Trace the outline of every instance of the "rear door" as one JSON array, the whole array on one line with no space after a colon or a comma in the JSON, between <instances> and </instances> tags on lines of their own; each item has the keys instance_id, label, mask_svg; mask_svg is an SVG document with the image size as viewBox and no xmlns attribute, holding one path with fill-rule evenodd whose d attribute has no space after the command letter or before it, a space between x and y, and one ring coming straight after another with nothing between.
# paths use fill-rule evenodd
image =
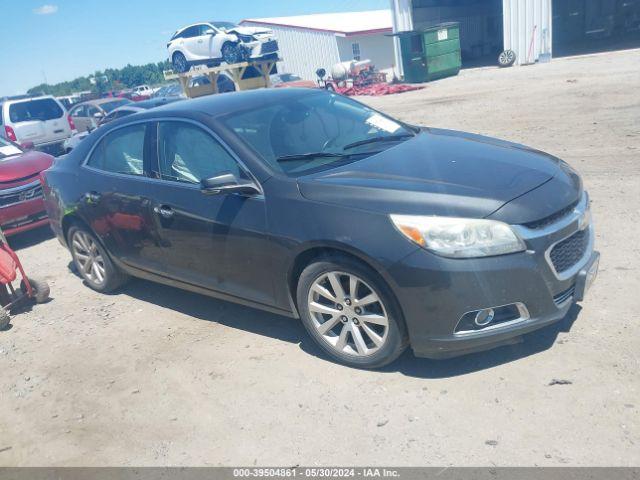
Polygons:
<instances>
[{"instance_id":1,"label":"rear door","mask_svg":"<svg viewBox=\"0 0 640 480\"><path fill-rule=\"evenodd\" d=\"M188 61L198 60L200 57L197 46L198 44L197 40L200 35L200 27L198 25L187 28L183 33L179 42L186 57Z\"/></svg>"},{"instance_id":2,"label":"rear door","mask_svg":"<svg viewBox=\"0 0 640 480\"><path fill-rule=\"evenodd\" d=\"M210 54L212 41L215 35L206 34L204 33L212 29L210 26L202 24L197 26L198 29L196 38L194 36L194 44L193 49L195 57L196 56L200 59L205 59L212 58Z\"/></svg>"},{"instance_id":3,"label":"rear door","mask_svg":"<svg viewBox=\"0 0 640 480\"><path fill-rule=\"evenodd\" d=\"M83 132L89 129L92 125L91 120L88 116L87 111L87 105L79 105L71 109L70 114L73 120L75 125L78 132Z\"/></svg>"},{"instance_id":4,"label":"rear door","mask_svg":"<svg viewBox=\"0 0 640 480\"><path fill-rule=\"evenodd\" d=\"M62 106L53 98L40 98L21 101L10 104L9 109L9 119L19 141L24 142L30 141L37 145L62 140L69 137L71 133L70 127L66 118L66 112Z\"/></svg>"},{"instance_id":5,"label":"rear door","mask_svg":"<svg viewBox=\"0 0 640 480\"><path fill-rule=\"evenodd\" d=\"M80 181L84 188L84 193L81 205L81 215L100 238L107 249L114 258L132 267L160 274L164 271L161 245L157 233L157 218L153 215L151 198L152 186L146 176L146 163L150 157L155 159L155 122L140 122L123 126L109 132L96 144L83 167Z\"/></svg>"}]
</instances>

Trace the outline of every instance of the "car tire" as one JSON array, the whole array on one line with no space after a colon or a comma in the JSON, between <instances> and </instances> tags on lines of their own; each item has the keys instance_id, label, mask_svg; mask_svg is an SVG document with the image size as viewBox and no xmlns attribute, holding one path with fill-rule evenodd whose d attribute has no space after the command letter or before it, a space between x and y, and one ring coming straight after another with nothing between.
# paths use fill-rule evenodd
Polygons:
<instances>
[{"instance_id":1,"label":"car tire","mask_svg":"<svg viewBox=\"0 0 640 480\"><path fill-rule=\"evenodd\" d=\"M516 53L512 50L505 50L499 54L498 60L498 64L500 68L504 68L512 66L516 60Z\"/></svg>"},{"instance_id":2,"label":"car tire","mask_svg":"<svg viewBox=\"0 0 640 480\"><path fill-rule=\"evenodd\" d=\"M243 61L243 56L239 45L234 43L228 42L223 45L221 49L222 57L225 63L229 65L239 63Z\"/></svg>"},{"instance_id":3,"label":"car tire","mask_svg":"<svg viewBox=\"0 0 640 480\"><path fill-rule=\"evenodd\" d=\"M75 225L70 228L67 236L67 240L74 264L80 276L82 277L89 287L98 292L105 293L112 292L126 283L129 277L119 270L113 263L108 253L97 239L93 233L89 231L85 226Z\"/></svg>"},{"instance_id":4,"label":"car tire","mask_svg":"<svg viewBox=\"0 0 640 480\"><path fill-rule=\"evenodd\" d=\"M9 311L3 307L0 307L0 331L7 330L9 326L11 319L11 317Z\"/></svg>"},{"instance_id":5,"label":"car tire","mask_svg":"<svg viewBox=\"0 0 640 480\"><path fill-rule=\"evenodd\" d=\"M31 286L33 294L33 298L35 299L36 303L44 303L49 299L50 295L50 290L49 286L45 280L33 277L28 277L29 282ZM23 279L20 283L21 293L26 294L27 292L26 285Z\"/></svg>"},{"instance_id":6,"label":"car tire","mask_svg":"<svg viewBox=\"0 0 640 480\"><path fill-rule=\"evenodd\" d=\"M184 55L180 52L174 52L172 59L172 63L174 70L178 73L184 73L188 72L190 68L189 64Z\"/></svg>"},{"instance_id":7,"label":"car tire","mask_svg":"<svg viewBox=\"0 0 640 480\"><path fill-rule=\"evenodd\" d=\"M299 278L296 295L298 308L303 325L316 344L332 359L345 365L358 368L371 369L379 368L392 362L399 357L408 345L408 338L404 321L396 300L386 283L371 269L362 263L349 257L336 255L320 259L308 265L302 272Z\"/></svg>"}]
</instances>

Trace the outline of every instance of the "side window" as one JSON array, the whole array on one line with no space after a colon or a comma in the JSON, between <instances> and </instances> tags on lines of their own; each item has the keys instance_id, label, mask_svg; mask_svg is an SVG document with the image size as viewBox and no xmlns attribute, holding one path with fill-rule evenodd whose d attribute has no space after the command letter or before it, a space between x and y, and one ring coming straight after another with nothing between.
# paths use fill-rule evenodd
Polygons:
<instances>
[{"instance_id":1,"label":"side window","mask_svg":"<svg viewBox=\"0 0 640 480\"><path fill-rule=\"evenodd\" d=\"M100 111L94 106L88 105L86 108L86 113L88 117L93 117L96 113L100 113Z\"/></svg>"},{"instance_id":2,"label":"side window","mask_svg":"<svg viewBox=\"0 0 640 480\"><path fill-rule=\"evenodd\" d=\"M202 180L218 175L224 172L230 172L239 177L243 176L239 166L230 154L209 134L197 126L182 122L160 122L158 140L159 166L161 178L165 180L176 181L197 184Z\"/></svg>"},{"instance_id":3,"label":"side window","mask_svg":"<svg viewBox=\"0 0 640 480\"><path fill-rule=\"evenodd\" d=\"M86 108L83 104L83 106L79 106L71 111L71 116L77 118L82 117L86 117Z\"/></svg>"},{"instance_id":4,"label":"side window","mask_svg":"<svg viewBox=\"0 0 640 480\"><path fill-rule=\"evenodd\" d=\"M144 142L146 126L143 124L138 124L118 129L111 132L104 137L93 152L87 163L88 166L108 172L135 175L143 175L143 160Z\"/></svg>"},{"instance_id":5,"label":"side window","mask_svg":"<svg viewBox=\"0 0 640 480\"><path fill-rule=\"evenodd\" d=\"M352 45L352 49L353 59L359 61L361 58L360 46L359 43L353 43Z\"/></svg>"},{"instance_id":6,"label":"side window","mask_svg":"<svg viewBox=\"0 0 640 480\"><path fill-rule=\"evenodd\" d=\"M200 27L196 25L197 26L194 26L190 27L183 32L181 36L184 38L191 38L196 37L200 35Z\"/></svg>"}]
</instances>

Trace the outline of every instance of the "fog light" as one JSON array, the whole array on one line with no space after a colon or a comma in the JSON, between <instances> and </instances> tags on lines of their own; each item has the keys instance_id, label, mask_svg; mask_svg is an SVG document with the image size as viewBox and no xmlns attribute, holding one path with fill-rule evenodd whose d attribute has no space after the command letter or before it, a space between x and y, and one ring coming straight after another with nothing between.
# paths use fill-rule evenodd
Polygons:
<instances>
[{"instance_id":1,"label":"fog light","mask_svg":"<svg viewBox=\"0 0 640 480\"><path fill-rule=\"evenodd\" d=\"M491 308L485 309L479 311L476 315L474 320L475 324L479 326L483 326L487 325L492 322L495 316L495 311Z\"/></svg>"}]
</instances>

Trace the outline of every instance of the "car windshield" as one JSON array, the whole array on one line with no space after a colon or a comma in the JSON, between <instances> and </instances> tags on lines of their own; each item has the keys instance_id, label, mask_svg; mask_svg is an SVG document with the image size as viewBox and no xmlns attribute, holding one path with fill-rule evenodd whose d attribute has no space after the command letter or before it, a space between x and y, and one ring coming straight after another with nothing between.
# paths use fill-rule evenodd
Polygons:
<instances>
[{"instance_id":1,"label":"car windshield","mask_svg":"<svg viewBox=\"0 0 640 480\"><path fill-rule=\"evenodd\" d=\"M116 100L109 102L107 102L100 104L100 108L101 108L106 112L108 113L117 108L126 104L132 103L132 101L128 99L118 99L120 100Z\"/></svg>"},{"instance_id":2,"label":"car windshield","mask_svg":"<svg viewBox=\"0 0 640 480\"><path fill-rule=\"evenodd\" d=\"M30 100L12 104L9 109L9 116L12 123L32 121L46 121L60 118L64 115L64 111L56 101L51 98L44 98L40 99Z\"/></svg>"},{"instance_id":3,"label":"car windshield","mask_svg":"<svg viewBox=\"0 0 640 480\"><path fill-rule=\"evenodd\" d=\"M229 22L210 22L210 24L217 28L221 30L228 30L232 29L236 27L236 24Z\"/></svg>"},{"instance_id":4,"label":"car windshield","mask_svg":"<svg viewBox=\"0 0 640 480\"><path fill-rule=\"evenodd\" d=\"M276 102L229 114L223 117L223 122L248 144L268 163L276 170L291 176L299 176L353 162L391 147L398 142L403 141L416 134L409 127L353 100L325 91L281 99Z\"/></svg>"},{"instance_id":5,"label":"car windshield","mask_svg":"<svg viewBox=\"0 0 640 480\"><path fill-rule=\"evenodd\" d=\"M13 156L20 154L22 151L17 145L4 138L0 137L0 160Z\"/></svg>"}]
</instances>

